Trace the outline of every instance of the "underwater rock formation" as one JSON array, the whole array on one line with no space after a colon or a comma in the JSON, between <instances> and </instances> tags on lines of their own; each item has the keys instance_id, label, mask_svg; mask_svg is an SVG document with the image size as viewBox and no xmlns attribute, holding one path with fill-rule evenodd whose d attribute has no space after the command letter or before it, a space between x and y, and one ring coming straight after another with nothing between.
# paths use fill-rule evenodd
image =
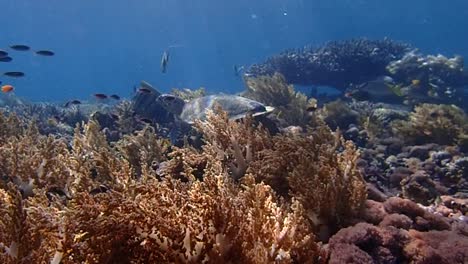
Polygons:
<instances>
[{"instance_id":1,"label":"underwater rock formation","mask_svg":"<svg viewBox=\"0 0 468 264\"><path fill-rule=\"evenodd\" d=\"M344 90L352 83L357 84L373 79L379 76L387 74L386 66L392 61L399 60L410 50L409 45L397 42L387 39L381 40L354 39L342 41L334 41L317 48L307 48L296 50L288 50L267 59L264 63L252 65L245 73L250 76L273 75L276 71L285 76L288 83L304 85L320 85L336 87L337 89Z\"/></svg>"}]
</instances>

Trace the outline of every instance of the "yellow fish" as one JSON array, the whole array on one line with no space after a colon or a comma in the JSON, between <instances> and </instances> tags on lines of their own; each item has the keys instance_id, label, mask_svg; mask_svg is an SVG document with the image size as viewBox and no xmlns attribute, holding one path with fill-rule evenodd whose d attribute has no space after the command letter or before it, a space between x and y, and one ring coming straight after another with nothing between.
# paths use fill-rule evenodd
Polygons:
<instances>
[{"instance_id":1,"label":"yellow fish","mask_svg":"<svg viewBox=\"0 0 468 264\"><path fill-rule=\"evenodd\" d=\"M413 79L411 82L413 86L419 86L421 82L419 79Z\"/></svg>"},{"instance_id":2,"label":"yellow fish","mask_svg":"<svg viewBox=\"0 0 468 264\"><path fill-rule=\"evenodd\" d=\"M398 96L400 97L404 96L404 95L401 88L403 88L399 85L389 85L387 84L388 89L393 93Z\"/></svg>"}]
</instances>

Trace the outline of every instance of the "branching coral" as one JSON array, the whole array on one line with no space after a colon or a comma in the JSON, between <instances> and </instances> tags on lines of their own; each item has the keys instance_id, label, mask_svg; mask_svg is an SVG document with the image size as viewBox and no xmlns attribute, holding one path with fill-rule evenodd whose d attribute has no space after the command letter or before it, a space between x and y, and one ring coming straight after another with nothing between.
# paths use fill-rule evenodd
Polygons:
<instances>
[{"instance_id":1,"label":"branching coral","mask_svg":"<svg viewBox=\"0 0 468 264\"><path fill-rule=\"evenodd\" d=\"M164 154L166 153L169 146L168 142L162 139L157 138L154 128L147 126L142 131L138 131L136 135L127 135L117 143L117 147L122 155L131 165L135 176L137 177L141 176L142 171L142 167L147 170L158 167L160 163L165 160Z\"/></svg>"},{"instance_id":2,"label":"branching coral","mask_svg":"<svg viewBox=\"0 0 468 264\"><path fill-rule=\"evenodd\" d=\"M9 114L8 116L3 113L5 112L0 111L0 143L4 143L5 142L11 137L17 136L23 134L25 129L25 123L20 120L18 116L14 113Z\"/></svg>"},{"instance_id":3,"label":"branching coral","mask_svg":"<svg viewBox=\"0 0 468 264\"><path fill-rule=\"evenodd\" d=\"M0 262L5 263L13 263L18 257L20 252L22 228L21 224L25 216L22 207L21 195L18 189L12 184L5 186L5 189L0 188L0 212L1 216L0 221Z\"/></svg>"},{"instance_id":4,"label":"branching coral","mask_svg":"<svg viewBox=\"0 0 468 264\"><path fill-rule=\"evenodd\" d=\"M247 90L244 96L260 102L266 105L275 107L275 112L279 119L284 120L287 125L300 125L305 126L310 120L309 114L307 110L308 106L314 102L314 99L307 99L307 96L299 92L294 91L294 87L287 84L285 78L280 73L276 73L271 76L260 76L256 78L248 78L246 81Z\"/></svg>"},{"instance_id":5,"label":"branching coral","mask_svg":"<svg viewBox=\"0 0 468 264\"><path fill-rule=\"evenodd\" d=\"M270 184L280 193L289 192L289 195L299 200L307 212L309 219L317 229L321 230L322 239L326 239L329 233L339 226L345 224L347 218L358 211L366 197L366 185L356 165L356 161L359 155L354 146L351 142L343 142L340 138L339 134L333 135L327 127L321 126L306 137L298 137L278 136L274 137L272 147L254 154L254 161L251 166L251 171L256 172L257 178Z\"/></svg>"},{"instance_id":6,"label":"branching coral","mask_svg":"<svg viewBox=\"0 0 468 264\"><path fill-rule=\"evenodd\" d=\"M120 131L124 134L129 134L133 132L134 128L138 126L138 123L134 116L134 114L133 105L131 101L122 101L115 108L118 119L116 122L118 126Z\"/></svg>"},{"instance_id":7,"label":"branching coral","mask_svg":"<svg viewBox=\"0 0 468 264\"><path fill-rule=\"evenodd\" d=\"M246 263L265 263L318 262L322 254L316 243L310 226L304 219L302 204L294 200L288 203L278 198L271 187L262 183L256 183L253 175L245 173L238 184L230 178L226 164L207 148L205 153L176 151L174 155L165 155L160 141L152 135L153 130L148 128L133 136L128 136L116 145L125 146L129 143L139 145L140 160L125 159L135 148L128 149L124 151L125 147L114 148L108 144L97 123L91 121L75 129L75 136L71 146L63 145L60 140L39 135L33 126L21 134L0 143L0 149L6 153L17 147L17 155L1 155L5 160L4 172L22 178L28 175L36 180L30 196L21 198L19 186L2 181L0 192L2 217L0 223L0 259L5 263L27 262L76 263L144 263L165 262L188 263L218 263L223 262ZM185 180L180 180L170 169L158 175L156 171L147 167L155 161L169 160L159 164L177 163L177 157L182 157L187 167ZM134 177L132 169L139 162L141 167L141 177ZM194 175L198 164L203 175L202 180ZM19 159L33 163L18 162Z\"/></svg>"},{"instance_id":8,"label":"branching coral","mask_svg":"<svg viewBox=\"0 0 468 264\"><path fill-rule=\"evenodd\" d=\"M410 113L408 120L402 121L394 121L394 127L395 133L401 136L407 143L414 144L435 143L445 145L455 144L461 135L462 136L465 132L466 126L468 119L463 110L453 105L421 104L415 108L413 112Z\"/></svg>"},{"instance_id":9,"label":"branching coral","mask_svg":"<svg viewBox=\"0 0 468 264\"><path fill-rule=\"evenodd\" d=\"M254 128L249 118L242 123L228 121L226 116L210 113L207 122L196 124L206 138L205 151L218 155L225 162L231 165L231 172L236 179L247 173L253 174L257 181L263 181L269 184L281 195L285 197L293 197L300 201L314 226L330 226L334 229L345 222L346 217L359 209L366 197L366 185L356 166L358 154L352 142L343 142L338 134L334 135L323 124L316 129L309 132L309 135L300 135L293 137L286 135L270 136L265 130Z\"/></svg>"}]
</instances>

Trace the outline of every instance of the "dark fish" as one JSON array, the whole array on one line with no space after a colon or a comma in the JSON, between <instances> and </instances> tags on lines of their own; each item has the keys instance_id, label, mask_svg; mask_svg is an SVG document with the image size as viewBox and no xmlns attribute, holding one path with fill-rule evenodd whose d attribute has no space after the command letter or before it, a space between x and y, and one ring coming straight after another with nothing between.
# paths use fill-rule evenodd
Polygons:
<instances>
[{"instance_id":1,"label":"dark fish","mask_svg":"<svg viewBox=\"0 0 468 264\"><path fill-rule=\"evenodd\" d=\"M50 202L51 201L55 198L53 197L59 197L62 199L71 199L64 190L58 187L50 187L46 193L46 196Z\"/></svg>"},{"instance_id":2,"label":"dark fish","mask_svg":"<svg viewBox=\"0 0 468 264\"><path fill-rule=\"evenodd\" d=\"M44 56L54 56L55 54L54 52L47 50L39 50L41 51L36 51L36 54Z\"/></svg>"},{"instance_id":3,"label":"dark fish","mask_svg":"<svg viewBox=\"0 0 468 264\"><path fill-rule=\"evenodd\" d=\"M91 190L90 193L91 195L95 195L100 193L104 193L108 191L109 189L108 187L104 185L100 185L100 186Z\"/></svg>"},{"instance_id":4,"label":"dark fish","mask_svg":"<svg viewBox=\"0 0 468 264\"><path fill-rule=\"evenodd\" d=\"M312 112L316 111L318 107L317 102L317 100L315 99L309 99L306 107L306 111L308 112Z\"/></svg>"},{"instance_id":5,"label":"dark fish","mask_svg":"<svg viewBox=\"0 0 468 264\"><path fill-rule=\"evenodd\" d=\"M147 118L145 118L141 116L135 112L132 114L132 118L133 117L137 120L141 122L151 124L152 122L153 121Z\"/></svg>"},{"instance_id":6,"label":"dark fish","mask_svg":"<svg viewBox=\"0 0 468 264\"><path fill-rule=\"evenodd\" d=\"M367 91L356 90L348 92L345 93L345 97L357 100L358 101L368 101L372 99L372 95Z\"/></svg>"},{"instance_id":7,"label":"dark fish","mask_svg":"<svg viewBox=\"0 0 468 264\"><path fill-rule=\"evenodd\" d=\"M115 100L120 100L121 99L120 96L116 95L117 94L114 94L110 95L110 99L111 98Z\"/></svg>"},{"instance_id":8,"label":"dark fish","mask_svg":"<svg viewBox=\"0 0 468 264\"><path fill-rule=\"evenodd\" d=\"M55 115L52 117L56 122L61 122L63 120L63 116Z\"/></svg>"},{"instance_id":9,"label":"dark fish","mask_svg":"<svg viewBox=\"0 0 468 264\"><path fill-rule=\"evenodd\" d=\"M25 45L14 45L10 46L11 49L19 51L26 51L30 50L30 47Z\"/></svg>"},{"instance_id":10,"label":"dark fish","mask_svg":"<svg viewBox=\"0 0 468 264\"><path fill-rule=\"evenodd\" d=\"M153 123L151 122L153 121L147 118L138 118L138 120L145 123L149 124Z\"/></svg>"},{"instance_id":11,"label":"dark fish","mask_svg":"<svg viewBox=\"0 0 468 264\"><path fill-rule=\"evenodd\" d=\"M144 93L148 93L148 94L152 92L150 89L144 87L140 87L138 90L138 92Z\"/></svg>"},{"instance_id":12,"label":"dark fish","mask_svg":"<svg viewBox=\"0 0 468 264\"><path fill-rule=\"evenodd\" d=\"M4 57L0 57L0 62L11 62L12 60L12 58L8 56Z\"/></svg>"},{"instance_id":13,"label":"dark fish","mask_svg":"<svg viewBox=\"0 0 468 264\"><path fill-rule=\"evenodd\" d=\"M76 100L71 100L65 103L64 107L68 107L72 105L77 105L81 104L81 101L74 99Z\"/></svg>"},{"instance_id":14,"label":"dark fish","mask_svg":"<svg viewBox=\"0 0 468 264\"><path fill-rule=\"evenodd\" d=\"M120 119L118 115L116 114L111 113L110 115L113 120L119 120Z\"/></svg>"},{"instance_id":15,"label":"dark fish","mask_svg":"<svg viewBox=\"0 0 468 264\"><path fill-rule=\"evenodd\" d=\"M101 100L109 98L108 97L108 96L104 94L100 93L96 93L98 94L94 94L94 97Z\"/></svg>"},{"instance_id":16,"label":"dark fish","mask_svg":"<svg viewBox=\"0 0 468 264\"><path fill-rule=\"evenodd\" d=\"M14 77L22 77L26 75L22 72L5 72L4 74L5 76Z\"/></svg>"},{"instance_id":17,"label":"dark fish","mask_svg":"<svg viewBox=\"0 0 468 264\"><path fill-rule=\"evenodd\" d=\"M356 87L345 93L346 97L354 99L358 101L366 101L389 102L397 102L401 100L404 94L400 86L395 84L392 78L388 76L381 76L375 79L356 86Z\"/></svg>"},{"instance_id":18,"label":"dark fish","mask_svg":"<svg viewBox=\"0 0 468 264\"><path fill-rule=\"evenodd\" d=\"M166 73L168 64L169 62L169 53L166 49L162 55L161 62L161 71L162 73Z\"/></svg>"},{"instance_id":19,"label":"dark fish","mask_svg":"<svg viewBox=\"0 0 468 264\"><path fill-rule=\"evenodd\" d=\"M0 57L4 57L8 56L8 52L4 51L5 50L0 50Z\"/></svg>"}]
</instances>

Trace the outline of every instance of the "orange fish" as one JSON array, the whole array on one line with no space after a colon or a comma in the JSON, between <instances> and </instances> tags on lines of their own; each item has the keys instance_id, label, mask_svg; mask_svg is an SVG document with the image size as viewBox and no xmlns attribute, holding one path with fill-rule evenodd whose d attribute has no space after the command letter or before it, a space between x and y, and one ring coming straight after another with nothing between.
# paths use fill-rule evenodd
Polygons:
<instances>
[{"instance_id":1,"label":"orange fish","mask_svg":"<svg viewBox=\"0 0 468 264\"><path fill-rule=\"evenodd\" d=\"M11 85L5 85L1 87L1 91L4 93L8 93L13 91L14 89L15 88Z\"/></svg>"}]
</instances>

